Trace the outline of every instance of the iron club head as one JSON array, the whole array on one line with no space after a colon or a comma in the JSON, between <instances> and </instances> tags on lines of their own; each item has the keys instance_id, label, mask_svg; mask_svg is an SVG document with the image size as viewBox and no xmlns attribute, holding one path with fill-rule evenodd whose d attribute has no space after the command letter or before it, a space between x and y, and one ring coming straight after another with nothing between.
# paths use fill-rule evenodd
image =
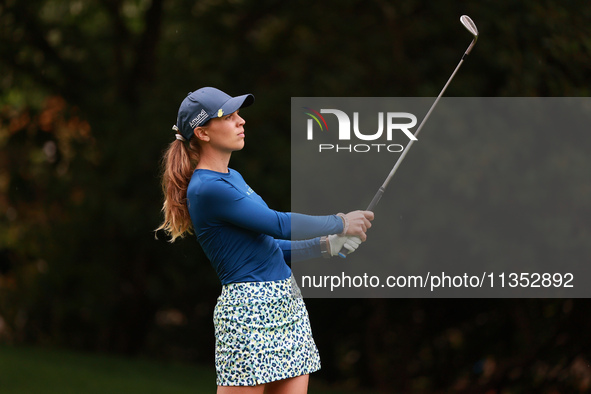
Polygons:
<instances>
[{"instance_id":1,"label":"iron club head","mask_svg":"<svg viewBox=\"0 0 591 394\"><path fill-rule=\"evenodd\" d=\"M462 15L460 18L461 23L462 23L467 30L476 38L478 37L478 30L475 24L470 17L466 15Z\"/></svg>"},{"instance_id":2,"label":"iron club head","mask_svg":"<svg viewBox=\"0 0 591 394\"><path fill-rule=\"evenodd\" d=\"M462 15L460 18L460 21L462 24L473 36L474 37L472 42L466 51L464 55L465 56L469 54L476 42L478 38L479 33L477 28L475 24L470 17L466 15Z\"/></svg>"}]
</instances>

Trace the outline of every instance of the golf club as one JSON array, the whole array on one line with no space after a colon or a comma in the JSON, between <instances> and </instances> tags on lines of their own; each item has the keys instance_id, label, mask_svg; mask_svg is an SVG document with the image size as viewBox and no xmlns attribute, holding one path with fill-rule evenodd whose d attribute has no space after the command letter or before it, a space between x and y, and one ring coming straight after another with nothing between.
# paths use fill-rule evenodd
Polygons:
<instances>
[{"instance_id":1,"label":"golf club","mask_svg":"<svg viewBox=\"0 0 591 394\"><path fill-rule=\"evenodd\" d=\"M466 56L470 53L478 38L478 30L475 24L470 17L466 15L462 15L459 20L465 28L474 36L472 41L464 53L460 61L434 102L415 132L414 136L417 137L426 121L429 117L434 108L463 63ZM382 185L374 196L367 209L369 211L373 211L380 200L387 186L414 142L414 140L410 140ZM349 250L342 248L339 253L339 256L345 258Z\"/></svg>"}]
</instances>

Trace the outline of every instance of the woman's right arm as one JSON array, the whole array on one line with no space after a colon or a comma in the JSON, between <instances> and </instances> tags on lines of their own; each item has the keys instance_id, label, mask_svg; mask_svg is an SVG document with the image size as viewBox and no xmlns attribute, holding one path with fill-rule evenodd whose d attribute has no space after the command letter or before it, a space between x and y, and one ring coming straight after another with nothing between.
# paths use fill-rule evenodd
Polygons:
<instances>
[{"instance_id":1,"label":"woman's right arm","mask_svg":"<svg viewBox=\"0 0 591 394\"><path fill-rule=\"evenodd\" d=\"M269 235L277 239L291 239L296 240L313 238L328 234L343 233L357 236L363 240L367 239L365 233L371 225L370 220L373 220L373 213L368 211L354 211L341 217L336 215L316 216L293 213L278 212L269 208L264 204L247 197L242 194L232 186L224 182L214 182L199 197L200 208L217 218L242 228Z\"/></svg>"}]
</instances>

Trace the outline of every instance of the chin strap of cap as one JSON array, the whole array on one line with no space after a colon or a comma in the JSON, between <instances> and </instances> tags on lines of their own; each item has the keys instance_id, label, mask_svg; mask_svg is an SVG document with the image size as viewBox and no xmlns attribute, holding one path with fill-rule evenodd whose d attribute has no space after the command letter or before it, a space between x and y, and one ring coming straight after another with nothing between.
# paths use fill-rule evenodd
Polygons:
<instances>
[{"instance_id":1,"label":"chin strap of cap","mask_svg":"<svg viewBox=\"0 0 591 394\"><path fill-rule=\"evenodd\" d=\"M179 132L178 126L174 125L172 126L172 130L176 132L175 135L175 136L177 140L186 141L186 140Z\"/></svg>"}]
</instances>

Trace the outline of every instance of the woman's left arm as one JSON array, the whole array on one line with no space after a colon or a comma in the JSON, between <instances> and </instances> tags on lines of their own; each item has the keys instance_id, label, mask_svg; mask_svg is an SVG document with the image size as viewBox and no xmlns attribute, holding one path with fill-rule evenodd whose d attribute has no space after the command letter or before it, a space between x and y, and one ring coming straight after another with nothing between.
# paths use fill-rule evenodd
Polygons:
<instances>
[{"instance_id":1,"label":"woman's left arm","mask_svg":"<svg viewBox=\"0 0 591 394\"><path fill-rule=\"evenodd\" d=\"M321 256L327 258L339 255L343 257L354 252L358 248L362 241L359 237L333 234L326 236L307 240L299 241L275 240L277 245L279 246L283 253L285 261L289 263L311 259Z\"/></svg>"},{"instance_id":2,"label":"woman's left arm","mask_svg":"<svg viewBox=\"0 0 591 394\"><path fill-rule=\"evenodd\" d=\"M317 258L321 256L320 237L311 239L296 241L277 239L275 241L282 251L286 262L289 263Z\"/></svg>"}]
</instances>

